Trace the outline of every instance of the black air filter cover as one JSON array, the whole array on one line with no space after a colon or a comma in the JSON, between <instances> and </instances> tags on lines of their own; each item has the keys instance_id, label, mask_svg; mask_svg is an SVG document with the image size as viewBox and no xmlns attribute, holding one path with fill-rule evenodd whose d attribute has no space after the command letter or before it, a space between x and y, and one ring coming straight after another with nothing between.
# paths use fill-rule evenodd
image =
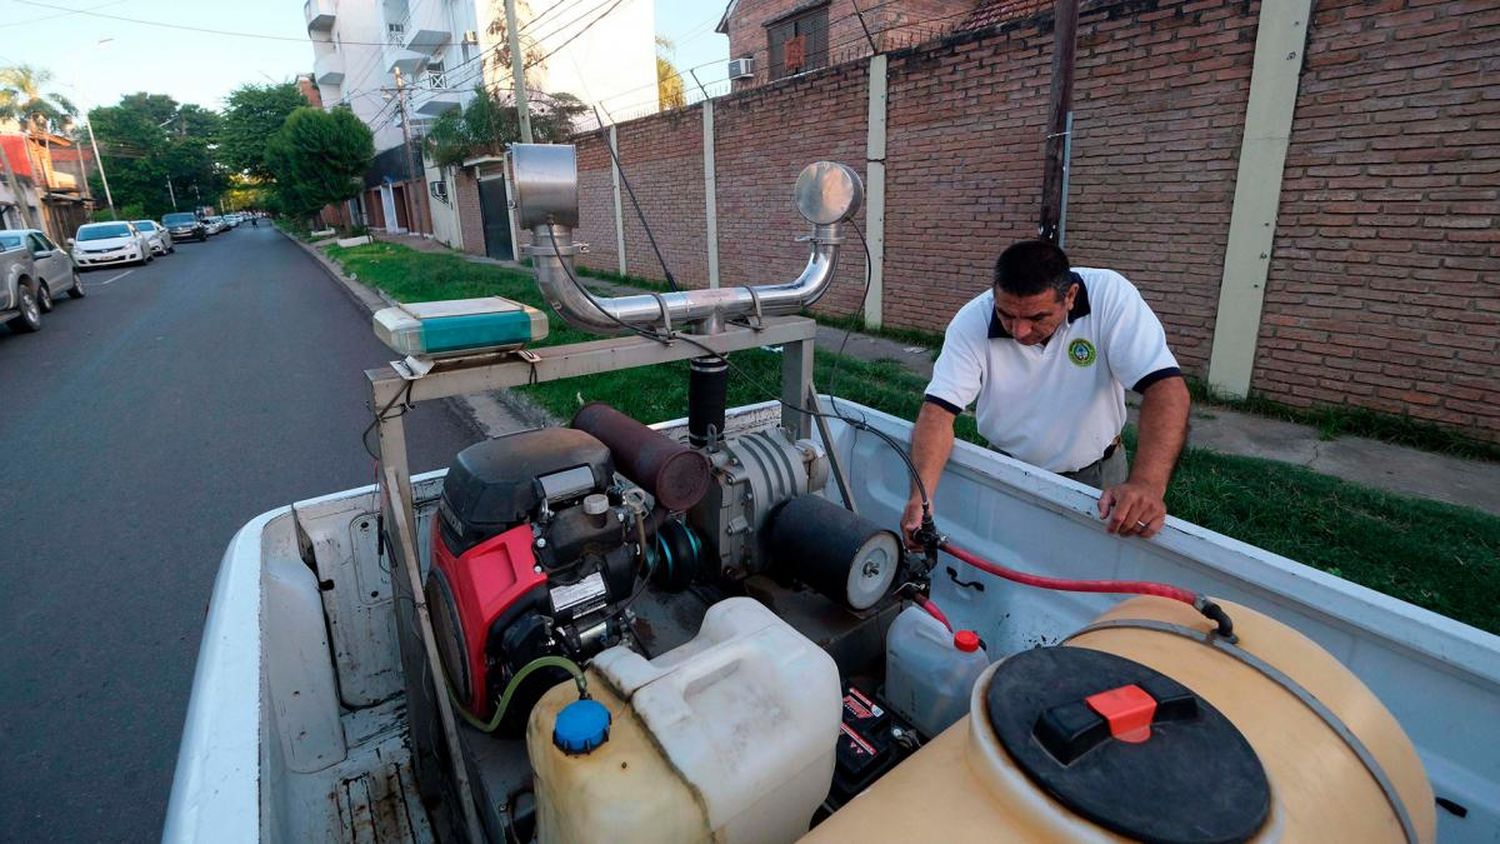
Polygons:
<instances>
[{"instance_id":1,"label":"black air filter cover","mask_svg":"<svg viewBox=\"0 0 1500 844\"><path fill-rule=\"evenodd\" d=\"M603 490L613 483L614 467L609 450L601 441L584 432L567 428L548 428L523 431L472 445L459 453L446 476L440 508L443 536L453 554L457 556L485 539L533 518L547 494L540 479L552 476L547 484L555 490L588 487L576 495ZM573 469L580 470L564 476L558 474Z\"/></svg>"},{"instance_id":2,"label":"black air filter cover","mask_svg":"<svg viewBox=\"0 0 1500 844\"><path fill-rule=\"evenodd\" d=\"M1034 782L1071 811L1110 830L1140 841L1176 844L1226 844L1248 840L1257 833L1270 812L1270 791L1264 770L1254 750L1233 723L1201 697L1169 677L1130 659L1081 647L1059 646L1016 652L997 667L985 695L988 720L1005 751ZM1109 723L1086 702L1089 697L1131 686L1156 701L1149 739L1133 741L1114 738Z\"/></svg>"}]
</instances>

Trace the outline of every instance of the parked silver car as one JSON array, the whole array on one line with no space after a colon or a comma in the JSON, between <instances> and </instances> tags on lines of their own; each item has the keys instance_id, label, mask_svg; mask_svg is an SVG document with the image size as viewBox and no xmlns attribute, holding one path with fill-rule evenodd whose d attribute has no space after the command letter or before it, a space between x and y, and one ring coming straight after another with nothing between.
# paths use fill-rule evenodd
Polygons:
<instances>
[{"instance_id":1,"label":"parked silver car","mask_svg":"<svg viewBox=\"0 0 1500 844\"><path fill-rule=\"evenodd\" d=\"M153 254L164 255L175 252L174 241L169 231L156 221L148 219L131 221L137 230L145 236Z\"/></svg>"},{"instance_id":2,"label":"parked silver car","mask_svg":"<svg viewBox=\"0 0 1500 844\"><path fill-rule=\"evenodd\" d=\"M129 221L84 224L79 228L75 238L70 239L76 264L81 269L120 263L146 264L155 259L145 236Z\"/></svg>"},{"instance_id":3,"label":"parked silver car","mask_svg":"<svg viewBox=\"0 0 1500 844\"><path fill-rule=\"evenodd\" d=\"M67 292L72 298L82 298L85 293L75 266L67 251L54 244L41 230L0 230L0 323L9 322L13 330L24 332L36 331L41 325L41 315L53 309L53 295Z\"/></svg>"}]
</instances>

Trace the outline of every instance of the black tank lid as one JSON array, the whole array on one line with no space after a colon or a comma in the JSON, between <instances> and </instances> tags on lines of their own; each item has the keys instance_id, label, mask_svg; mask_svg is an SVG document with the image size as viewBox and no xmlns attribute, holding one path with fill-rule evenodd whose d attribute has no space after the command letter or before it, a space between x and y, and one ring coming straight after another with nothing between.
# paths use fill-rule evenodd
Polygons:
<instances>
[{"instance_id":1,"label":"black tank lid","mask_svg":"<svg viewBox=\"0 0 1500 844\"><path fill-rule=\"evenodd\" d=\"M1246 841L1258 832L1270 812L1270 789L1260 760L1238 729L1221 713L1186 687L1146 666L1112 654L1080 647L1061 646L1024 651L1008 658L996 669L986 694L988 720L1009 756L1038 786L1075 813L1107 829L1141 841L1168 844L1216 844Z\"/></svg>"}]
</instances>

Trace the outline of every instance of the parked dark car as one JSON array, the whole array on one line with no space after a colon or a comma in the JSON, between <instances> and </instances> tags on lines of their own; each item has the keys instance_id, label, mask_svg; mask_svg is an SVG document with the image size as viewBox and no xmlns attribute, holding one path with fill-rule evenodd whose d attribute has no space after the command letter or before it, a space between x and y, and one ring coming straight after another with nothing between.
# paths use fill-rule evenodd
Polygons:
<instances>
[{"instance_id":1,"label":"parked dark car","mask_svg":"<svg viewBox=\"0 0 1500 844\"><path fill-rule=\"evenodd\" d=\"M208 229L202 220L195 214L191 212L177 212L164 215L162 219L162 224L169 232L174 242L182 242L190 239L202 242L208 238Z\"/></svg>"}]
</instances>

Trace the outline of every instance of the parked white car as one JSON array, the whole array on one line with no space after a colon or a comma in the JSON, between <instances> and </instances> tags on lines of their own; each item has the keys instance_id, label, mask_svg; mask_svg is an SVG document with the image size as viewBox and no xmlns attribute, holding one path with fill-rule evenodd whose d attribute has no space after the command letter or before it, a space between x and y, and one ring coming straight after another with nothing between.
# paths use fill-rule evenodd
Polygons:
<instances>
[{"instance_id":1,"label":"parked white car","mask_svg":"<svg viewBox=\"0 0 1500 844\"><path fill-rule=\"evenodd\" d=\"M164 255L175 252L174 242L169 231L156 221L148 219L131 221L137 230L144 235L153 254Z\"/></svg>"},{"instance_id":2,"label":"parked white car","mask_svg":"<svg viewBox=\"0 0 1500 844\"><path fill-rule=\"evenodd\" d=\"M209 235L215 235L228 230L228 225L221 216L210 216L203 219L208 228Z\"/></svg>"},{"instance_id":3,"label":"parked white car","mask_svg":"<svg viewBox=\"0 0 1500 844\"><path fill-rule=\"evenodd\" d=\"M146 264L155 259L146 237L129 221L84 224L79 228L75 238L69 239L75 262L81 269L124 263Z\"/></svg>"}]
</instances>

